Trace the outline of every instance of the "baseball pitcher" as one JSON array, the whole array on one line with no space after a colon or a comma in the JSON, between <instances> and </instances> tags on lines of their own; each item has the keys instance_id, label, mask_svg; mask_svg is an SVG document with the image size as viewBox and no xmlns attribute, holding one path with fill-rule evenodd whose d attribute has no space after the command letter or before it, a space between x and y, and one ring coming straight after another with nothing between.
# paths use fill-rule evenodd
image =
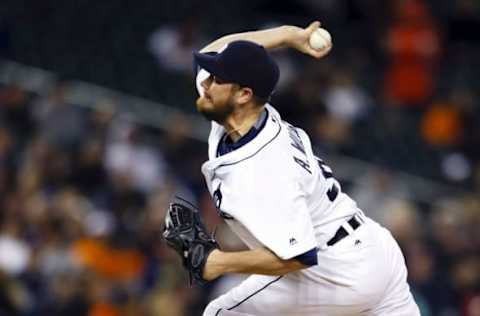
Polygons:
<instances>
[{"instance_id":1,"label":"baseball pitcher","mask_svg":"<svg viewBox=\"0 0 480 316\"><path fill-rule=\"evenodd\" d=\"M208 188L214 200L219 214L251 250L238 252L226 252L219 250L216 242L201 222L198 210L185 201L173 201L168 212L164 235L169 245L179 253L193 283L205 283L227 273L243 273L251 275L244 282L210 303L204 312L204 316L229 315L311 315L340 316L356 315L414 316L421 315L407 285L407 273L404 258L399 247L389 231L367 217L351 198L343 192L332 171L323 160L314 154L308 135L301 129L284 121L269 101L279 78L279 68L267 50L282 47L290 47L316 58L324 57L331 50L331 42L319 48L312 48L310 37L320 26L320 22L314 22L307 27L285 26L259 31L234 34L220 38L194 54L199 96L196 105L199 112L212 121L208 150L209 160L201 166Z\"/></svg>"}]
</instances>

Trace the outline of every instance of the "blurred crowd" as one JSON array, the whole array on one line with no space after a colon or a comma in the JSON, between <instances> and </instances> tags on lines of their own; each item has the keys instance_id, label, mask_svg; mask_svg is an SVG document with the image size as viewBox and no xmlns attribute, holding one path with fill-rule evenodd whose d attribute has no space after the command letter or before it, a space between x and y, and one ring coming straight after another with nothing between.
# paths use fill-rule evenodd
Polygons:
<instances>
[{"instance_id":1,"label":"blurred crowd","mask_svg":"<svg viewBox=\"0 0 480 316\"><path fill-rule=\"evenodd\" d=\"M204 194L196 188L202 187L198 159L203 159L204 145L195 143L180 135L160 135L158 131L149 131L116 113L111 103L99 101L94 111L65 102L65 83L59 82L46 96L30 95L15 85L3 86L0 90L0 301L0 315L80 315L84 316L145 315L197 315L206 297L188 289L187 281L175 254L166 251L161 236L165 212L175 193L196 202ZM194 147L198 156L193 156L178 146ZM212 207L206 199L203 203L206 214Z\"/></svg>"},{"instance_id":2,"label":"blurred crowd","mask_svg":"<svg viewBox=\"0 0 480 316\"><path fill-rule=\"evenodd\" d=\"M353 1L255 1L243 6L256 9L247 13L240 4L213 4L208 1L183 18L140 22L145 37L135 36L135 29L126 23L114 25L121 30L103 38L104 26L85 40L98 44L91 53L87 44L79 50L76 42L55 43L59 24L46 24L48 45L26 41L24 25L50 14L82 13L82 4L47 10L49 2L36 3L32 12L18 6L10 16L0 9L0 56L52 69L60 74L92 81L193 111L194 92L190 53L223 33L289 23L304 24L319 17L334 36L333 54L319 62L289 51L274 52L283 74L272 101L285 119L308 130L318 153L328 162L329 153L340 153L374 163L379 168L366 170L360 179L341 179L345 189L367 214L391 229L406 255L411 288L424 316L480 316L480 105L478 93L480 86L480 3L473 0L446 1ZM102 99L89 106L67 102L68 81L59 80L51 90L33 94L12 83L0 86L0 316L32 316L55 315L102 316L199 315L207 301L240 280L237 276L225 277L204 288L190 288L179 261L160 239L165 210L176 193L199 205L210 229L219 226L219 239L224 249L240 249L244 247L232 236L218 217L205 188L199 166L206 160L206 144L190 139L191 131L182 116L172 119L170 128L162 131L142 125L122 114L113 100ZM428 203L414 200L417 192L394 177L399 169L460 187L467 193L440 195ZM158 15L171 15L176 5L166 1L161 4L145 1L145 6L130 10L130 19L141 13L153 14L152 7L163 6ZM108 16L120 3L106 1L96 7L101 21L129 20L120 13ZM91 26L77 24L70 29L65 23L67 38L78 29L84 32ZM175 1L179 8L186 8L189 1ZM202 18L207 9L213 21Z\"/></svg>"}]
</instances>

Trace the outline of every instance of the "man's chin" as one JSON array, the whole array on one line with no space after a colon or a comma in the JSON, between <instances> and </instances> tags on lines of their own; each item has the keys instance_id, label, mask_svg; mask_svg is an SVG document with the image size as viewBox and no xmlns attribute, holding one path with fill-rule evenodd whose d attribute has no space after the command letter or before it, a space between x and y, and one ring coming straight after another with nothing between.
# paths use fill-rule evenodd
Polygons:
<instances>
[{"instance_id":1,"label":"man's chin","mask_svg":"<svg viewBox=\"0 0 480 316\"><path fill-rule=\"evenodd\" d=\"M199 97L196 102L196 107L198 112L204 116L207 120L218 122L216 123L222 124L228 116L232 111L231 107L220 108L216 108L210 99L203 97Z\"/></svg>"},{"instance_id":2,"label":"man's chin","mask_svg":"<svg viewBox=\"0 0 480 316\"><path fill-rule=\"evenodd\" d=\"M221 124L222 120L222 119L218 114L218 113L197 107L198 112L209 121L214 121L220 124Z\"/></svg>"}]
</instances>

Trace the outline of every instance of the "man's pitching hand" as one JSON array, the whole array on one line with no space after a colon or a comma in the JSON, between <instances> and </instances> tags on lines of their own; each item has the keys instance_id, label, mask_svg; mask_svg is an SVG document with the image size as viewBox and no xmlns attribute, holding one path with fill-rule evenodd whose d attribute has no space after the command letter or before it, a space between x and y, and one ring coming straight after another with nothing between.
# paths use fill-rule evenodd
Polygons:
<instances>
[{"instance_id":1,"label":"man's pitching hand","mask_svg":"<svg viewBox=\"0 0 480 316\"><path fill-rule=\"evenodd\" d=\"M313 21L308 27L304 28L299 27L295 26L287 26L286 30L288 32L286 40L286 45L299 51L303 53L311 56L318 59L323 57L329 53L332 47L331 44L321 49L315 49L311 47L309 42L311 34L317 30L321 25L319 21Z\"/></svg>"}]
</instances>

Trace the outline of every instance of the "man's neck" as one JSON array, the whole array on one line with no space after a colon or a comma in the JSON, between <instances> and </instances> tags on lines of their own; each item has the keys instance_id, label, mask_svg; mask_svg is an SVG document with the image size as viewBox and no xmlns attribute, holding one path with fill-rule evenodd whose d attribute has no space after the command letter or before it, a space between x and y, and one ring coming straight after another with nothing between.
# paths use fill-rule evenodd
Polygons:
<instances>
[{"instance_id":1,"label":"man's neck","mask_svg":"<svg viewBox=\"0 0 480 316\"><path fill-rule=\"evenodd\" d=\"M237 112L232 113L232 115L222 124L224 127L228 136L233 142L237 141L249 131L256 122L264 109L264 105L260 107L251 108Z\"/></svg>"}]
</instances>

